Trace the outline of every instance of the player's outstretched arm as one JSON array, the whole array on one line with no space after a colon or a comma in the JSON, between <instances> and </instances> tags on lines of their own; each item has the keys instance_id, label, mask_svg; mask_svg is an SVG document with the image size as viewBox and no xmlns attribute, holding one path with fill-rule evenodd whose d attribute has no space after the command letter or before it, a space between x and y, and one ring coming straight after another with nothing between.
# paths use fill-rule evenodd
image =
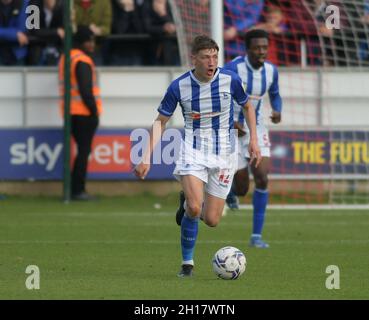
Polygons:
<instances>
[{"instance_id":1,"label":"player's outstretched arm","mask_svg":"<svg viewBox=\"0 0 369 320\"><path fill-rule=\"evenodd\" d=\"M255 110L249 101L248 100L244 106L243 111L248 127L250 131L250 138L249 147L248 147L251 158L250 162L251 164L254 160L256 161L255 166L256 167L258 166L261 161L261 154L260 149L257 142L256 121L256 117Z\"/></svg>"},{"instance_id":2,"label":"player's outstretched arm","mask_svg":"<svg viewBox=\"0 0 369 320\"><path fill-rule=\"evenodd\" d=\"M151 155L155 147L160 140L166 126L166 124L170 118L161 114L159 114L151 128L150 133L150 140L147 149L144 151L142 161L134 168L134 172L137 177L141 179L145 179L145 178L148 173L150 169L150 161Z\"/></svg>"}]
</instances>

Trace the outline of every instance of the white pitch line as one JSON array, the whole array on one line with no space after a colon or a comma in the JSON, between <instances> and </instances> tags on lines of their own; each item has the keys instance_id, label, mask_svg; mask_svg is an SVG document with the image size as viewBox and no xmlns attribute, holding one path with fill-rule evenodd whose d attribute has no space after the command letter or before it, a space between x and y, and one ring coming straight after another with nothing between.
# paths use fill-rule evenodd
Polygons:
<instances>
[{"instance_id":1,"label":"white pitch line","mask_svg":"<svg viewBox=\"0 0 369 320\"><path fill-rule=\"evenodd\" d=\"M268 205L268 209L275 210L333 210L366 210L368 214L369 212L369 204L365 204L361 205L358 204L354 205L337 205L339 204L325 205L294 205L290 204L292 205ZM240 205L240 209L246 209L250 210L253 208L252 205Z\"/></svg>"},{"instance_id":2,"label":"white pitch line","mask_svg":"<svg viewBox=\"0 0 369 320\"><path fill-rule=\"evenodd\" d=\"M116 240L54 240L32 240L28 241L24 240L0 240L0 245L15 245L26 244L33 245L37 244L54 245L87 244L85 245L104 244L109 245L113 244L120 245L127 245L131 244L144 245L151 244L155 245L159 244L166 245L178 245L179 241L163 240ZM369 239L360 239L354 240L350 239L332 240L304 240L306 241L289 239L290 240L271 240L270 244L292 245L296 244L301 245L332 245L345 244L349 245L356 244L358 245L363 244L369 244ZM229 243L247 245L249 240L198 240L196 244L231 244Z\"/></svg>"},{"instance_id":3,"label":"white pitch line","mask_svg":"<svg viewBox=\"0 0 369 320\"><path fill-rule=\"evenodd\" d=\"M137 228L142 227L167 227L171 228L176 226L174 220L173 222L161 221L149 221L147 222L137 221L133 223L130 221L126 221L125 222L123 218L122 221L116 221L112 222L114 226L125 227ZM327 221L323 222L317 221L304 221L303 225L326 227L341 226L357 226L358 224L361 226L369 226L369 221ZM44 223L43 222L37 223L29 223L25 224L26 226L39 227L55 227L80 228L87 225L86 221L71 222ZM279 222L281 221L270 221L270 217L266 223L267 227L272 227L301 226L301 222L297 221ZM240 227L242 228L250 222L250 217L246 217L242 222L238 222L230 221L225 218L223 218L219 225L224 225L228 227ZM19 223L11 223L7 222L1 225L4 227L19 227Z\"/></svg>"},{"instance_id":4,"label":"white pitch line","mask_svg":"<svg viewBox=\"0 0 369 320\"><path fill-rule=\"evenodd\" d=\"M151 212L96 212L90 213L92 212L47 212L43 213L27 212L17 213L12 216L16 217L23 216L42 217L47 216L53 218L58 217L56 218L65 217L74 217L93 218L116 217L166 217L170 216L175 217L175 211L171 212L163 212L158 210L154 210Z\"/></svg>"},{"instance_id":5,"label":"white pitch line","mask_svg":"<svg viewBox=\"0 0 369 320\"><path fill-rule=\"evenodd\" d=\"M86 212L49 212L40 214L36 213L23 212L21 215L34 217L37 216L42 216L61 217L76 217L91 218L134 217L175 217L175 212L169 212L154 210L150 212L146 211L142 212L96 212L92 213ZM338 211L341 209L333 209L335 210L324 208L322 212L317 212L317 209L314 209L307 213L305 208L303 212L298 212L302 210L300 209L285 208L288 211L282 211L285 209L279 209L278 208L279 212L272 212L273 215L277 214L279 216L308 216L312 214L322 216L339 216L358 215L369 214L369 209L367 212L359 210L343 212ZM251 210L253 209L245 205L241 205L240 208L242 210L233 210L227 209L227 216L245 216L245 214L249 215L252 213L250 212L245 213L244 209ZM18 214L14 214L14 216L19 216ZM277 209L275 208L269 208L267 209Z\"/></svg>"}]
</instances>

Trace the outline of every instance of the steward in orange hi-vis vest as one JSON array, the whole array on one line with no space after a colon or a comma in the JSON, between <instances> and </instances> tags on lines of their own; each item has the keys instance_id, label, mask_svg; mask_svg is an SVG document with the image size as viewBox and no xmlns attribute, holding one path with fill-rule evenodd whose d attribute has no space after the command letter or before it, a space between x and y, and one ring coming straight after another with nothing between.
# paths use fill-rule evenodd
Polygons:
<instances>
[{"instance_id":1,"label":"steward in orange hi-vis vest","mask_svg":"<svg viewBox=\"0 0 369 320\"><path fill-rule=\"evenodd\" d=\"M95 49L95 36L92 30L87 26L80 25L73 37L73 48L70 53L71 57L71 91L70 89L71 99L70 111L71 119L71 134L77 146L77 154L74 160L73 168L71 174L71 188L72 200L79 201L87 201L92 200L95 198L86 192L86 181L88 165L88 159L91 152L92 142L99 124L99 116L102 111L102 104L100 94L100 90L97 84L95 65L92 59ZM61 110L64 114L64 75L65 58L63 55L59 64L59 75L61 99Z\"/></svg>"},{"instance_id":2,"label":"steward in orange hi-vis vest","mask_svg":"<svg viewBox=\"0 0 369 320\"><path fill-rule=\"evenodd\" d=\"M79 49L72 49L70 54L71 56L71 96L70 115L81 115L86 116L91 115L91 110L87 107L82 98L80 92L78 85L76 74L76 67L79 62L83 62L87 64L91 67L93 79L92 92L96 102L97 111L97 115L100 115L102 112L102 103L100 93L100 88L98 87L96 73L95 69L95 65L92 59L85 53ZM60 58L59 69L59 83L61 100L60 101L60 105L62 114L64 114L64 63L65 59L64 55Z\"/></svg>"}]
</instances>

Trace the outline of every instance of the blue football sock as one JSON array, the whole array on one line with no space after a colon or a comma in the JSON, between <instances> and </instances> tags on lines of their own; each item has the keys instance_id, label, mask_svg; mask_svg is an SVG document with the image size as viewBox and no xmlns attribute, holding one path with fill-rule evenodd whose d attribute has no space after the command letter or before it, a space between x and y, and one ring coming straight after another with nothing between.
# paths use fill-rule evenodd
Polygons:
<instances>
[{"instance_id":1,"label":"blue football sock","mask_svg":"<svg viewBox=\"0 0 369 320\"><path fill-rule=\"evenodd\" d=\"M265 190L255 189L253 195L253 235L261 235L262 233L264 222L266 209L268 202L269 195L268 190Z\"/></svg>"},{"instance_id":2,"label":"blue football sock","mask_svg":"<svg viewBox=\"0 0 369 320\"><path fill-rule=\"evenodd\" d=\"M237 197L236 192L236 188L234 182L233 180L229 194L231 196Z\"/></svg>"},{"instance_id":3,"label":"blue football sock","mask_svg":"<svg viewBox=\"0 0 369 320\"><path fill-rule=\"evenodd\" d=\"M183 264L194 264L193 261L194 250L198 232L198 218L189 218L185 212L181 224L181 242L182 254Z\"/></svg>"}]
</instances>

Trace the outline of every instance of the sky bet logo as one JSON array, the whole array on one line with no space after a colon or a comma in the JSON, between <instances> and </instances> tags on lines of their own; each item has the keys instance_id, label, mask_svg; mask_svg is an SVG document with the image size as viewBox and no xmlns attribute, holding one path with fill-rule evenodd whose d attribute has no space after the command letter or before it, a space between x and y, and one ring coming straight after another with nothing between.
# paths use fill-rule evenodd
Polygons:
<instances>
[{"instance_id":1,"label":"sky bet logo","mask_svg":"<svg viewBox=\"0 0 369 320\"><path fill-rule=\"evenodd\" d=\"M115 172L119 173L122 172L129 172L132 170L130 160L130 141L129 136L119 135L99 135L94 137L91 153L89 159L88 172L92 173ZM71 158L74 159L77 153L76 144L72 141L72 149Z\"/></svg>"},{"instance_id":2,"label":"sky bet logo","mask_svg":"<svg viewBox=\"0 0 369 320\"><path fill-rule=\"evenodd\" d=\"M100 135L94 137L91 154L89 160L88 172L92 173L115 172L127 172L131 171L130 154L130 141L129 136L121 135ZM63 155L63 146L62 142L52 144L45 142L37 142L34 136L29 136L25 142L18 142L11 144L9 149L10 155L10 164L14 166L32 166L36 165L44 168L46 172L52 172L55 168L58 161ZM73 162L77 152L76 145L72 139L71 158Z\"/></svg>"},{"instance_id":3,"label":"sky bet logo","mask_svg":"<svg viewBox=\"0 0 369 320\"><path fill-rule=\"evenodd\" d=\"M45 143L36 144L36 141L34 137L29 137L25 143L15 143L10 146L10 153L11 157L10 162L13 165L35 165L45 166L45 171L52 171L55 167L56 162L61 154L63 147L62 143L57 144L52 149L49 144Z\"/></svg>"}]
</instances>

